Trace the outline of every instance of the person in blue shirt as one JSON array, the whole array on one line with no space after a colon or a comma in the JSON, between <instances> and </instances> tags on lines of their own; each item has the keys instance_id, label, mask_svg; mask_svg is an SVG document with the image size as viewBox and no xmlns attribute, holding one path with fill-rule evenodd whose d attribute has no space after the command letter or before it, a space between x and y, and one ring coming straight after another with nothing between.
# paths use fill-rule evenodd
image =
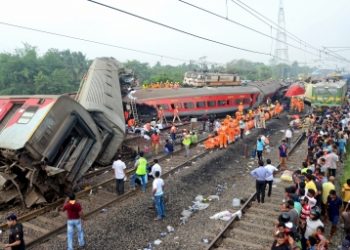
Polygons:
<instances>
[{"instance_id":1,"label":"person in blue shirt","mask_svg":"<svg viewBox=\"0 0 350 250\"><path fill-rule=\"evenodd\" d=\"M346 141L344 138L344 137L343 133L338 141L338 147L339 155L339 159L342 163L342 157L344 154L345 153Z\"/></svg>"},{"instance_id":2,"label":"person in blue shirt","mask_svg":"<svg viewBox=\"0 0 350 250\"><path fill-rule=\"evenodd\" d=\"M258 160L261 161L263 160L262 156L265 144L263 140L262 141L261 137L259 137L256 144L256 148Z\"/></svg>"},{"instance_id":3,"label":"person in blue shirt","mask_svg":"<svg viewBox=\"0 0 350 250\"><path fill-rule=\"evenodd\" d=\"M272 174L268 169L264 167L264 162L261 160L259 160L259 167L255 169L250 173L256 180L256 196L258 203L264 203L265 194L266 184L266 179L272 175Z\"/></svg>"},{"instance_id":4,"label":"person in blue shirt","mask_svg":"<svg viewBox=\"0 0 350 250\"><path fill-rule=\"evenodd\" d=\"M327 199L328 216L329 220L332 224L331 230L330 232L330 236L329 240L331 241L332 238L336 232L337 228L337 223L338 225L340 215L340 211L342 207L343 203L341 198L337 196L337 195L335 190L331 190Z\"/></svg>"}]
</instances>

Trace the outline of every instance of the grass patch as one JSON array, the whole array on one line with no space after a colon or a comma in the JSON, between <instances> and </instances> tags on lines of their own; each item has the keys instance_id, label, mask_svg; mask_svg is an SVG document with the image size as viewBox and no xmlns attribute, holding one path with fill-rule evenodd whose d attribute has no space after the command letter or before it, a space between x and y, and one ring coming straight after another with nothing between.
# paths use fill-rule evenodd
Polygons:
<instances>
[{"instance_id":1,"label":"grass patch","mask_svg":"<svg viewBox=\"0 0 350 250\"><path fill-rule=\"evenodd\" d=\"M350 143L349 142L346 148L346 160L344 166L343 172L341 178L341 188L345 182L346 184L346 180L349 179L350 179L350 145L349 145Z\"/></svg>"}]
</instances>

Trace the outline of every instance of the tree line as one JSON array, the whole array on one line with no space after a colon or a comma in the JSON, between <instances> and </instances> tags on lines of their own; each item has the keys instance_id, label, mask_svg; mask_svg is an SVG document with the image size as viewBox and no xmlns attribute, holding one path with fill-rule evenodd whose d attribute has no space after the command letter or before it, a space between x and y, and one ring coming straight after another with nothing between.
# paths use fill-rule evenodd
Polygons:
<instances>
[{"instance_id":1,"label":"tree line","mask_svg":"<svg viewBox=\"0 0 350 250\"><path fill-rule=\"evenodd\" d=\"M69 50L60 51L56 49L50 49L42 55L39 55L36 47L24 44L23 48L18 49L13 53L0 53L0 95L42 94L58 94L74 92L78 90L81 79L88 69L91 62L82 52L73 52ZM291 65L277 65L273 66L241 59L242 60L234 60L224 65L208 65L205 61L184 63L176 66L168 65L163 65L159 62L153 65L135 60L128 61L123 63L126 69L132 70L136 78L140 83L161 82L170 81L182 83L185 71L205 71L227 73L237 73L243 79L255 80L278 79L284 77L296 78L300 74L307 74L314 70L307 67L300 67L296 61Z\"/></svg>"}]
</instances>

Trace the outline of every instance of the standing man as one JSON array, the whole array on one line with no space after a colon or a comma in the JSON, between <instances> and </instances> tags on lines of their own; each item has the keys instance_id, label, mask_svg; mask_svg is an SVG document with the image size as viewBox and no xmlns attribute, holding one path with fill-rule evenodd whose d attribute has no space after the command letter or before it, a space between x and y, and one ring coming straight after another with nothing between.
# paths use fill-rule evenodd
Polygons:
<instances>
[{"instance_id":1,"label":"standing man","mask_svg":"<svg viewBox=\"0 0 350 250\"><path fill-rule=\"evenodd\" d=\"M141 151L139 154L140 157L138 159L135 163L135 165L134 165L136 169L135 176L134 174L132 181L131 179L131 183L132 189L136 190L135 189L135 182L136 178L140 178L141 179L142 191L144 192L146 191L147 177L147 161L144 157L144 153Z\"/></svg>"},{"instance_id":2,"label":"standing man","mask_svg":"<svg viewBox=\"0 0 350 250\"><path fill-rule=\"evenodd\" d=\"M288 127L285 132L285 136L287 145L290 145L292 141L292 131L290 127Z\"/></svg>"},{"instance_id":3,"label":"standing man","mask_svg":"<svg viewBox=\"0 0 350 250\"><path fill-rule=\"evenodd\" d=\"M267 166L266 164L265 169L266 169L272 174L268 176L265 180L266 180L266 184L268 185L268 197L270 197L271 196L273 180L273 173L278 170L275 166L271 165L271 160L269 159L266 160Z\"/></svg>"},{"instance_id":4,"label":"standing man","mask_svg":"<svg viewBox=\"0 0 350 250\"><path fill-rule=\"evenodd\" d=\"M161 176L162 171L161 167L158 162L159 162L158 159L154 159L154 165L152 166L150 175L154 178L156 178L155 175L156 172L159 172L159 176Z\"/></svg>"},{"instance_id":5,"label":"standing man","mask_svg":"<svg viewBox=\"0 0 350 250\"><path fill-rule=\"evenodd\" d=\"M25 250L25 246L24 237L23 228L22 224L17 222L17 216L14 214L12 214L7 217L7 224L9 228L9 243L7 244L5 244L5 249L9 249L10 248L13 250Z\"/></svg>"},{"instance_id":6,"label":"standing man","mask_svg":"<svg viewBox=\"0 0 350 250\"><path fill-rule=\"evenodd\" d=\"M160 136L158 132L156 132L152 134L151 137L152 150L154 155L158 155L159 151L160 141Z\"/></svg>"},{"instance_id":7,"label":"standing man","mask_svg":"<svg viewBox=\"0 0 350 250\"><path fill-rule=\"evenodd\" d=\"M264 166L264 162L261 160L259 160L259 167L251 171L251 175L256 179L256 194L258 203L264 203L265 194L266 182L266 178L268 178L271 174Z\"/></svg>"},{"instance_id":8,"label":"standing man","mask_svg":"<svg viewBox=\"0 0 350 250\"><path fill-rule=\"evenodd\" d=\"M262 161L262 156L265 144L261 137L262 136L260 136L257 141L256 147L257 155L259 161Z\"/></svg>"},{"instance_id":9,"label":"standing man","mask_svg":"<svg viewBox=\"0 0 350 250\"><path fill-rule=\"evenodd\" d=\"M181 118L180 120L178 106L176 105L173 111L173 124L177 118L180 123L181 123Z\"/></svg>"},{"instance_id":10,"label":"standing man","mask_svg":"<svg viewBox=\"0 0 350 250\"><path fill-rule=\"evenodd\" d=\"M184 144L185 150L185 157L189 157L190 155L190 149L191 141L191 137L189 133L185 132L184 134L184 138L182 142L183 146Z\"/></svg>"},{"instance_id":11,"label":"standing man","mask_svg":"<svg viewBox=\"0 0 350 250\"><path fill-rule=\"evenodd\" d=\"M239 122L240 134L240 138L243 139L244 132L246 124L245 123L243 119L242 118Z\"/></svg>"},{"instance_id":12,"label":"standing man","mask_svg":"<svg viewBox=\"0 0 350 250\"><path fill-rule=\"evenodd\" d=\"M174 151L174 145L171 143L170 142L168 139L166 139L164 149L166 153L166 155L170 155L172 158L172 155Z\"/></svg>"},{"instance_id":13,"label":"standing man","mask_svg":"<svg viewBox=\"0 0 350 250\"><path fill-rule=\"evenodd\" d=\"M176 135L177 129L174 123L173 123L171 128L170 131L170 136L173 144L175 144L176 139Z\"/></svg>"},{"instance_id":14,"label":"standing man","mask_svg":"<svg viewBox=\"0 0 350 250\"><path fill-rule=\"evenodd\" d=\"M337 228L337 223L338 225L340 215L340 211L342 207L343 203L341 199L341 198L338 197L335 190L331 190L328 199L328 217L330 221L332 224L329 240L331 241L332 238L336 232Z\"/></svg>"},{"instance_id":15,"label":"standing man","mask_svg":"<svg viewBox=\"0 0 350 250\"><path fill-rule=\"evenodd\" d=\"M163 179L160 178L160 172L158 171L156 172L155 173L155 178L152 184L152 194L154 198L156 210L157 212L157 218L156 216L155 220L162 220L165 216L165 215L164 196L163 198L164 190L164 183Z\"/></svg>"},{"instance_id":16,"label":"standing man","mask_svg":"<svg viewBox=\"0 0 350 250\"><path fill-rule=\"evenodd\" d=\"M78 232L78 242L80 247L83 248L85 244L84 237L84 231L83 231L81 219L83 214L81 205L77 202L75 198L75 194L70 194L63 207L63 211L67 211L67 249L69 250L73 250L73 243L74 229L76 228Z\"/></svg>"},{"instance_id":17,"label":"standing man","mask_svg":"<svg viewBox=\"0 0 350 250\"><path fill-rule=\"evenodd\" d=\"M278 149L279 149L279 156L281 169L284 170L288 167L286 167L287 157L287 152L288 148L285 140L282 140L282 144L280 145Z\"/></svg>"},{"instance_id":18,"label":"standing man","mask_svg":"<svg viewBox=\"0 0 350 250\"><path fill-rule=\"evenodd\" d=\"M339 159L338 155L333 151L335 151L334 148L329 150L330 151L325 157L324 155L325 161L325 166L328 170L329 177L330 176L336 176L336 171L339 160Z\"/></svg>"},{"instance_id":19,"label":"standing man","mask_svg":"<svg viewBox=\"0 0 350 250\"><path fill-rule=\"evenodd\" d=\"M118 195L122 195L124 192L124 183L126 176L124 170L126 169L126 165L125 164L121 159L121 155L117 155L117 160L113 162L112 167L114 170L116 181L116 191Z\"/></svg>"},{"instance_id":20,"label":"standing man","mask_svg":"<svg viewBox=\"0 0 350 250\"><path fill-rule=\"evenodd\" d=\"M335 190L335 184L334 186L335 178L332 176L331 175L328 179L328 181L322 184L322 215L326 215L327 205L329 195L331 190Z\"/></svg>"}]
</instances>

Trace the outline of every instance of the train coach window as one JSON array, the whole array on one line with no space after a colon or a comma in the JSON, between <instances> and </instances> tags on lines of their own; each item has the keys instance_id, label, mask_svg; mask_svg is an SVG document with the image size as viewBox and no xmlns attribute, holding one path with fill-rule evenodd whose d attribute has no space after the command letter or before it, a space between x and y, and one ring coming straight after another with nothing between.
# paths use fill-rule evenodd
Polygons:
<instances>
[{"instance_id":1,"label":"train coach window","mask_svg":"<svg viewBox=\"0 0 350 250\"><path fill-rule=\"evenodd\" d=\"M207 103L208 107L215 107L216 106L216 102L214 101L208 101Z\"/></svg>"},{"instance_id":2,"label":"train coach window","mask_svg":"<svg viewBox=\"0 0 350 250\"><path fill-rule=\"evenodd\" d=\"M243 100L243 104L250 104L251 103L251 99L249 98L244 98Z\"/></svg>"},{"instance_id":3,"label":"train coach window","mask_svg":"<svg viewBox=\"0 0 350 250\"><path fill-rule=\"evenodd\" d=\"M184 103L184 108L187 109L193 109L194 108L194 104L191 102L188 102Z\"/></svg>"},{"instance_id":4,"label":"train coach window","mask_svg":"<svg viewBox=\"0 0 350 250\"><path fill-rule=\"evenodd\" d=\"M218 102L218 106L223 106L227 105L227 101L225 100L219 100Z\"/></svg>"},{"instance_id":5,"label":"train coach window","mask_svg":"<svg viewBox=\"0 0 350 250\"><path fill-rule=\"evenodd\" d=\"M29 122L32 118L38 109L38 107L30 107L28 108L24 111L22 115L19 119L17 123L21 124L25 124L29 123Z\"/></svg>"},{"instance_id":6,"label":"train coach window","mask_svg":"<svg viewBox=\"0 0 350 250\"><path fill-rule=\"evenodd\" d=\"M181 109L182 107L181 103L174 103L176 104L172 103L170 106L172 107L170 108L174 110L177 106L177 108Z\"/></svg>"},{"instance_id":7,"label":"train coach window","mask_svg":"<svg viewBox=\"0 0 350 250\"><path fill-rule=\"evenodd\" d=\"M197 102L196 104L197 108L205 108L206 106L204 101L202 102Z\"/></svg>"},{"instance_id":8,"label":"train coach window","mask_svg":"<svg viewBox=\"0 0 350 250\"><path fill-rule=\"evenodd\" d=\"M162 107L163 110L169 110L169 106L166 104L160 104L162 105L157 105L158 108Z\"/></svg>"}]
</instances>

